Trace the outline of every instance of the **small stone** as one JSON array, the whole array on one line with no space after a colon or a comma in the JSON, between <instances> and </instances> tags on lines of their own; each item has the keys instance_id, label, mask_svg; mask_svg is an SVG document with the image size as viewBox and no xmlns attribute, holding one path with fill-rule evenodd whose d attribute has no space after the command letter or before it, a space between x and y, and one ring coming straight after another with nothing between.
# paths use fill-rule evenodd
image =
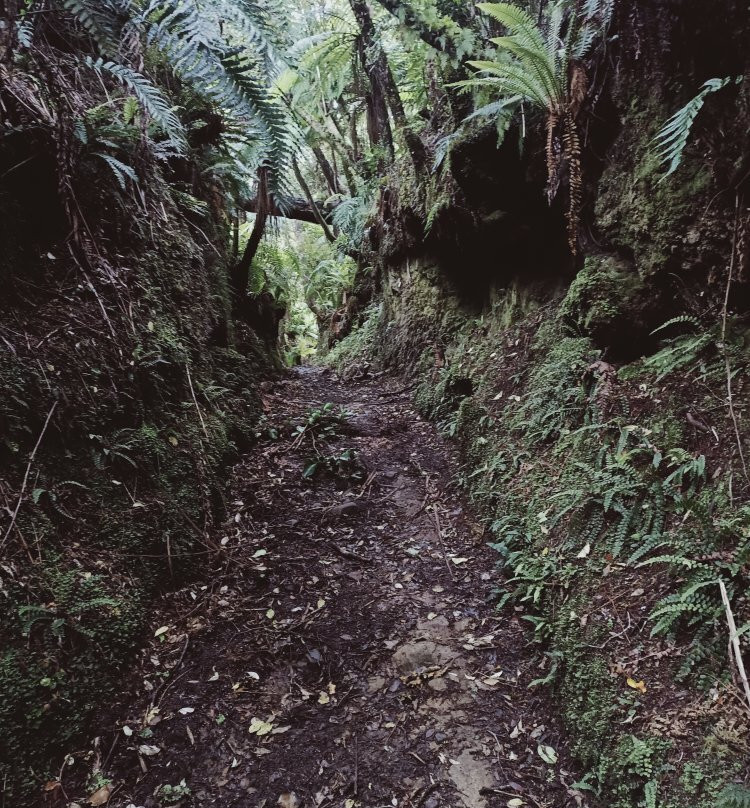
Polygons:
<instances>
[{"instance_id":1,"label":"small stone","mask_svg":"<svg viewBox=\"0 0 750 808\"><path fill-rule=\"evenodd\" d=\"M437 692L442 692L447 689L448 685L445 679L441 677L437 677L430 680L428 684L431 689Z\"/></svg>"}]
</instances>

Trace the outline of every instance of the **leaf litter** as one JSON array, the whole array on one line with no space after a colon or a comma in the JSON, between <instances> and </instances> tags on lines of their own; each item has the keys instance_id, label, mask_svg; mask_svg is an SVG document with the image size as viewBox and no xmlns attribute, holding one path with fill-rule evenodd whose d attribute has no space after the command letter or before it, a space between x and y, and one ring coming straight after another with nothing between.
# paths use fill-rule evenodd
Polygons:
<instances>
[{"instance_id":1,"label":"leaf litter","mask_svg":"<svg viewBox=\"0 0 750 808\"><path fill-rule=\"evenodd\" d=\"M208 805L294 808L373 805L430 808L521 808L593 808L592 798L573 787L580 774L573 767L551 703L527 686L537 676L537 661L529 649L527 630L515 611L496 612L490 599L496 560L449 480L458 468L451 447L413 411L397 380L343 382L325 370L302 368L273 384L266 401L274 432L233 469L229 501L235 504L225 523L219 526L205 580L168 596L154 622L153 637L110 713L99 717L91 750L80 754L66 772L65 792L84 803L88 761L100 761L113 786L106 803L114 808L161 804L153 798L160 793L184 808ZM303 478L309 450L296 427L328 401L351 413L326 440L330 450L354 449L365 471L354 478L323 472Z\"/></svg>"}]
</instances>

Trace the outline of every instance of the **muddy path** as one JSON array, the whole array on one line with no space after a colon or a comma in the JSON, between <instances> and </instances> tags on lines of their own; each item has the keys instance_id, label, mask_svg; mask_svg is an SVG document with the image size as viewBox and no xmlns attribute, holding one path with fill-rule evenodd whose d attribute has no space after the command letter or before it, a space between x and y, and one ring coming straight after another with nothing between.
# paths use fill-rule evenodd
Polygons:
<instances>
[{"instance_id":1,"label":"muddy path","mask_svg":"<svg viewBox=\"0 0 750 808\"><path fill-rule=\"evenodd\" d=\"M497 557L451 482L458 468L450 447L412 410L401 380L382 379L346 384L327 371L302 368L264 392L269 437L233 471L230 516L216 538L223 550L203 582L167 596L153 616L153 639L138 661L122 703L99 722L92 745L61 777L69 801L117 806L309 806L438 808L559 807L591 804L571 785L575 779L553 711L528 684L540 676L539 657L517 611L496 611ZM327 402L349 411L347 419L331 429L294 430ZM338 471L319 466L309 478L302 477L317 454L337 457ZM347 459L353 448L359 462Z\"/></svg>"}]
</instances>

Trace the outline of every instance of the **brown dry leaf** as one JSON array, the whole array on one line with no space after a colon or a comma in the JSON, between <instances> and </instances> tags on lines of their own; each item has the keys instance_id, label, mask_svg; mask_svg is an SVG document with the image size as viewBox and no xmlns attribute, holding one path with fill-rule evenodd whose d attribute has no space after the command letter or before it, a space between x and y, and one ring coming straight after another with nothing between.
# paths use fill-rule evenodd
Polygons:
<instances>
[{"instance_id":1,"label":"brown dry leaf","mask_svg":"<svg viewBox=\"0 0 750 808\"><path fill-rule=\"evenodd\" d=\"M106 784L93 793L88 799L89 804L93 806L99 806L104 805L109 801L113 788L111 784Z\"/></svg>"},{"instance_id":2,"label":"brown dry leaf","mask_svg":"<svg viewBox=\"0 0 750 808\"><path fill-rule=\"evenodd\" d=\"M277 804L282 808L298 808L300 803L298 798L294 792L290 792L288 793L282 793L277 800Z\"/></svg>"}]
</instances>

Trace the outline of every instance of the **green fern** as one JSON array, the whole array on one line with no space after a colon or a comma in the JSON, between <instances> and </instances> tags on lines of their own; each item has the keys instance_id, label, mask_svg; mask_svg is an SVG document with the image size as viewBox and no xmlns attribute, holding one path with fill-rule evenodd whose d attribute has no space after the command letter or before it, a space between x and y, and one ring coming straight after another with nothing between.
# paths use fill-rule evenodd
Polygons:
<instances>
[{"instance_id":1,"label":"green fern","mask_svg":"<svg viewBox=\"0 0 750 808\"><path fill-rule=\"evenodd\" d=\"M138 176L133 168L108 154L100 152L96 152L92 154L101 159L108 165L115 177L121 189L125 191L127 187L127 181L128 179L137 184L138 182Z\"/></svg>"},{"instance_id":2,"label":"green fern","mask_svg":"<svg viewBox=\"0 0 750 808\"><path fill-rule=\"evenodd\" d=\"M184 128L179 118L166 97L149 79L124 65L111 61L106 61L101 58L95 60L86 56L85 63L99 74L105 72L118 80L121 84L132 92L149 115L174 143L180 151L184 152L187 147L186 137Z\"/></svg>"},{"instance_id":3,"label":"green fern","mask_svg":"<svg viewBox=\"0 0 750 808\"><path fill-rule=\"evenodd\" d=\"M667 170L660 181L662 181L675 172L681 163L683 152L688 140L695 119L702 108L707 96L722 89L731 81L730 76L722 79L716 78L710 79L703 84L698 94L672 116L664 125L654 139L654 143L661 163L667 165Z\"/></svg>"},{"instance_id":4,"label":"green fern","mask_svg":"<svg viewBox=\"0 0 750 808\"><path fill-rule=\"evenodd\" d=\"M750 808L750 790L745 786L734 784L730 784L724 788L718 796L718 800L716 808Z\"/></svg>"},{"instance_id":5,"label":"green fern","mask_svg":"<svg viewBox=\"0 0 750 808\"><path fill-rule=\"evenodd\" d=\"M102 55L96 58L86 56L85 63L99 73L106 72L132 92L153 120L166 134L178 153L186 150L186 137L183 125L166 97L149 79L117 59L124 36L140 35L145 45L161 54L168 69L198 93L208 99L249 138L260 146L259 164L269 168L271 190L281 207L288 190L285 177L299 138L280 100L271 89L275 59L273 55L280 41L274 19L280 8L270 0L223 0L207 7L195 0L150 0L139 5L125 0L60 0L64 9L73 16L92 39ZM242 41L242 47L235 47L224 34L224 25L231 22L231 32Z\"/></svg>"}]
</instances>

